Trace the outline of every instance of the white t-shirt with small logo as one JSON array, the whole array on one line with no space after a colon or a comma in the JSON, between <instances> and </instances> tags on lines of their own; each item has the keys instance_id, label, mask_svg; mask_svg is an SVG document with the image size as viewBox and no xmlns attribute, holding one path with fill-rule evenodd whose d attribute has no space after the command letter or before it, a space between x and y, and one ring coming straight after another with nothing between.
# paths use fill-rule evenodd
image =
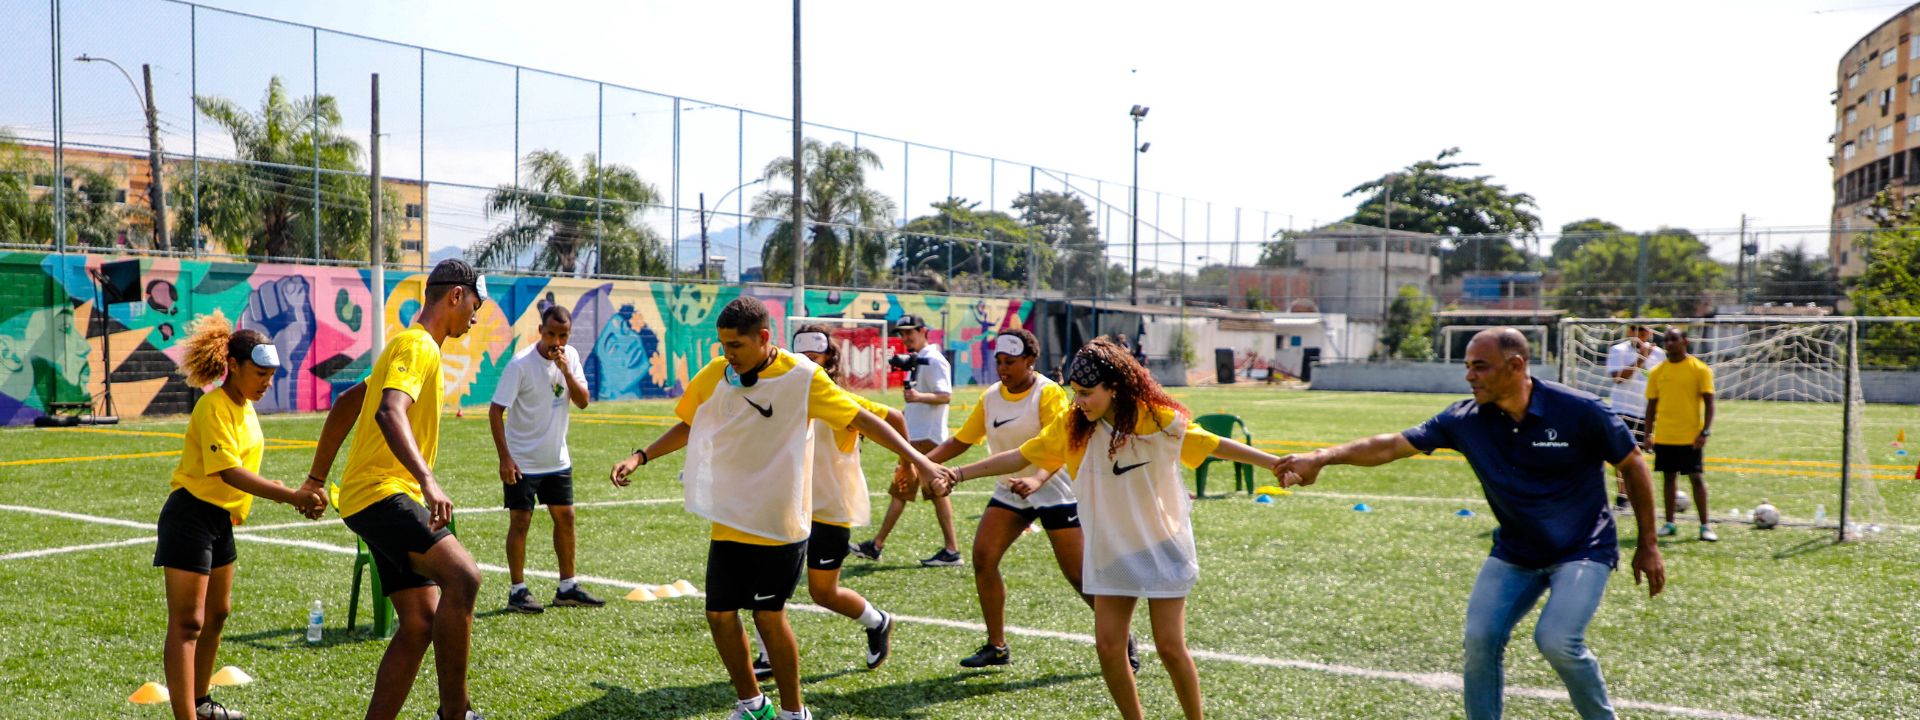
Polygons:
<instances>
[{"instance_id":1,"label":"white t-shirt with small logo","mask_svg":"<svg viewBox=\"0 0 1920 720\"><path fill-rule=\"evenodd\" d=\"M502 373L491 402L507 409L504 432L509 453L524 474L543 474L568 469L571 465L566 439L568 430L570 397L565 379L552 360L536 354L537 343L515 356ZM561 346L570 372L583 387L587 383L578 353L570 346Z\"/></svg>"},{"instance_id":2,"label":"white t-shirt with small logo","mask_svg":"<svg viewBox=\"0 0 1920 720\"><path fill-rule=\"evenodd\" d=\"M1615 381L1612 374L1634 367L1639 358L1639 354L1632 340L1626 340L1609 347L1607 369L1608 381L1613 383L1609 393L1610 405L1615 413L1640 418L1645 416L1645 389L1647 381L1647 372L1665 360L1664 350L1656 345L1652 348L1644 363L1628 378L1623 381Z\"/></svg>"},{"instance_id":3,"label":"white t-shirt with small logo","mask_svg":"<svg viewBox=\"0 0 1920 720\"><path fill-rule=\"evenodd\" d=\"M937 443L944 441L948 434L949 404L907 403L903 413L908 429L908 441L926 440ZM936 344L930 342L916 354L925 360L925 364L917 366L911 374L909 382L916 391L927 393L952 393L951 366Z\"/></svg>"}]
</instances>

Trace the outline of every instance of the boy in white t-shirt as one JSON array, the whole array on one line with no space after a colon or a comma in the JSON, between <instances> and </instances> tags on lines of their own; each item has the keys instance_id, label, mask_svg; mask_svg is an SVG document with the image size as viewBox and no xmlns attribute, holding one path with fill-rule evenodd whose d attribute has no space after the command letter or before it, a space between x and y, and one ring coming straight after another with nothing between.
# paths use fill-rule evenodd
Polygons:
<instances>
[{"instance_id":1,"label":"boy in white t-shirt","mask_svg":"<svg viewBox=\"0 0 1920 720\"><path fill-rule=\"evenodd\" d=\"M1629 326L1628 338L1609 348L1606 371L1613 384L1609 394L1609 404L1633 435L1635 443L1645 451L1651 449L1648 440L1648 424L1645 413L1647 376L1650 371L1665 361L1665 352L1651 341L1652 332L1649 326L1637 323ZM1617 508L1624 510L1628 505L1624 476L1618 476L1615 503Z\"/></svg>"},{"instance_id":2,"label":"boy in white t-shirt","mask_svg":"<svg viewBox=\"0 0 1920 720\"><path fill-rule=\"evenodd\" d=\"M541 613L545 609L534 599L524 580L526 542L535 501L546 505L554 522L553 541L561 577L552 605L598 607L605 603L580 587L575 580L575 534L571 466L567 442L570 403L585 410L591 397L577 351L568 345L571 326L570 313L563 306L551 305L541 313L540 340L514 358L504 369L492 399L489 418L503 489L504 503L510 514L506 548L511 581L507 608L522 613Z\"/></svg>"}]
</instances>

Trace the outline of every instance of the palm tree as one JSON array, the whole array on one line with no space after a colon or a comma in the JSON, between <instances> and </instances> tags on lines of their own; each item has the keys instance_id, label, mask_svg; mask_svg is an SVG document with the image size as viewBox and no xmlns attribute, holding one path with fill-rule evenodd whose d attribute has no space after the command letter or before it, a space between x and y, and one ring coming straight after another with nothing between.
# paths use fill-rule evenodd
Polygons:
<instances>
[{"instance_id":1,"label":"palm tree","mask_svg":"<svg viewBox=\"0 0 1920 720\"><path fill-rule=\"evenodd\" d=\"M235 150L235 162L202 163L198 216L218 244L233 254L282 258L310 256L317 222L322 256L335 259L360 259L367 256L370 216L368 181L360 164L361 149L355 141L341 134L342 117L334 97L326 95L291 98L279 76L272 77L256 113L222 97L194 97L196 110L230 134ZM400 212L383 215L383 234L390 256L397 255ZM176 212L174 236L184 248L195 234L192 212ZM191 193L190 179L182 178L175 183L175 193ZM388 193L382 204L398 207L398 194ZM315 163L321 171L315 193Z\"/></svg>"},{"instance_id":2,"label":"palm tree","mask_svg":"<svg viewBox=\"0 0 1920 720\"><path fill-rule=\"evenodd\" d=\"M848 285L860 270L873 277L881 274L887 252L884 225L895 209L895 203L883 193L866 186L865 171L882 167L880 157L869 148L854 148L838 142L829 145L808 138L802 148L805 201L802 213L808 224L807 278L825 285ZM763 245L762 267L768 282L790 282L793 263L793 199L790 191L769 189L755 198L752 209L756 217L749 227L754 233L770 223L774 228ZM790 187L796 171L791 157L780 157L768 164L762 175L773 185Z\"/></svg>"},{"instance_id":3,"label":"palm tree","mask_svg":"<svg viewBox=\"0 0 1920 720\"><path fill-rule=\"evenodd\" d=\"M654 230L642 222L640 213L661 199L657 187L642 180L634 170L621 164L603 165L594 154L585 155L578 170L559 152L543 150L529 153L523 163L529 182L522 186L501 185L487 197L487 217L511 217L468 251L469 258L481 267L513 267L525 251L537 247L532 269L573 274L582 270L579 263L588 249L599 248L596 272L631 276L664 275L669 267L665 245Z\"/></svg>"}]
</instances>

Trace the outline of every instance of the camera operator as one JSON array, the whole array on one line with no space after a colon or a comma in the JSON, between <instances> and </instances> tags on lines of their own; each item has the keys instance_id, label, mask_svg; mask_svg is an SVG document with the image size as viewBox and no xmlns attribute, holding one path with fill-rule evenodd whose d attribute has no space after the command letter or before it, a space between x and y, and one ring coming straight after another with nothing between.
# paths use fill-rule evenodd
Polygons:
<instances>
[{"instance_id":1,"label":"camera operator","mask_svg":"<svg viewBox=\"0 0 1920 720\"><path fill-rule=\"evenodd\" d=\"M904 413L908 430L907 440L924 453L937 446L948 437L948 411L952 393L951 366L938 347L929 341L927 328L919 316L903 315L894 324L894 330L911 354L888 359L893 368L910 372L909 378L903 387ZM965 563L958 552L951 500L914 481L911 473L896 473L896 480L890 492L892 498L880 529L873 539L853 545L849 552L868 560L879 561L889 536L908 502L919 496L931 499L946 544L939 552L919 562L928 567L958 566Z\"/></svg>"}]
</instances>

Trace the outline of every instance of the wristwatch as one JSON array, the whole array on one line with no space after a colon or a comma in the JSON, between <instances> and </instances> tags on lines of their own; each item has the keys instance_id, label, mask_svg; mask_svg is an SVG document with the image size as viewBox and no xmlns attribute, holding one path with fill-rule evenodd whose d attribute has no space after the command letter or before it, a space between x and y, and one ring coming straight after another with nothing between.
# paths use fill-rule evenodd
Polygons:
<instances>
[{"instance_id":1,"label":"wristwatch","mask_svg":"<svg viewBox=\"0 0 1920 720\"><path fill-rule=\"evenodd\" d=\"M1699 434L1702 437L1711 437L1711 429L1702 429Z\"/></svg>"}]
</instances>

